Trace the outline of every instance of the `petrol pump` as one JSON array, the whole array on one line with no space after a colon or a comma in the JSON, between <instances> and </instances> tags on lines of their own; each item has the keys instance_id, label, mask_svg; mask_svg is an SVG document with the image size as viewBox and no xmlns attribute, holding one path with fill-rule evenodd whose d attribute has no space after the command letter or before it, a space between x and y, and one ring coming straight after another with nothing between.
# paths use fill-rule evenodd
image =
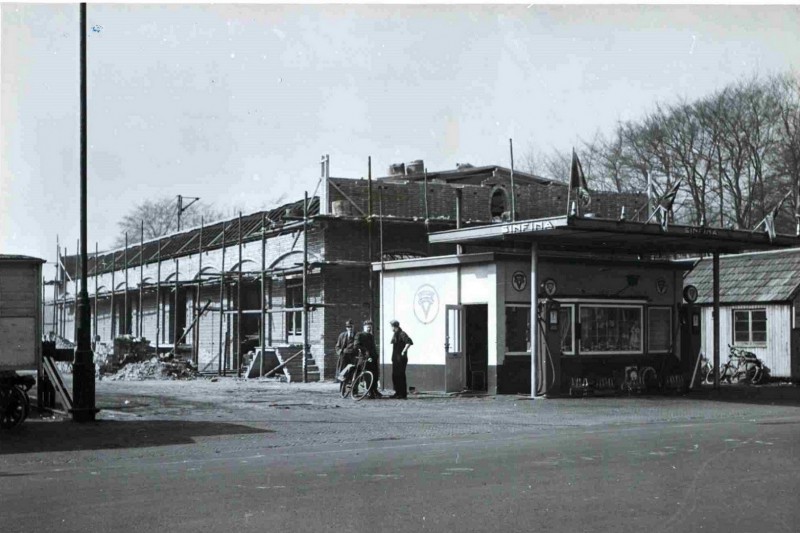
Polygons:
<instances>
[{"instance_id":1,"label":"petrol pump","mask_svg":"<svg viewBox=\"0 0 800 533\"><path fill-rule=\"evenodd\" d=\"M557 396L561 394L561 361L560 314L560 302L547 297L539 306L538 319L540 338L540 348L538 352L538 377L537 390L538 394L549 396Z\"/></svg>"},{"instance_id":2,"label":"petrol pump","mask_svg":"<svg viewBox=\"0 0 800 533\"><path fill-rule=\"evenodd\" d=\"M683 374L687 375L691 375L697 362L701 349L701 307L695 304L698 295L696 287L692 285L687 285L683 291L683 303L679 305L679 313L681 329L680 334L680 367Z\"/></svg>"}]
</instances>

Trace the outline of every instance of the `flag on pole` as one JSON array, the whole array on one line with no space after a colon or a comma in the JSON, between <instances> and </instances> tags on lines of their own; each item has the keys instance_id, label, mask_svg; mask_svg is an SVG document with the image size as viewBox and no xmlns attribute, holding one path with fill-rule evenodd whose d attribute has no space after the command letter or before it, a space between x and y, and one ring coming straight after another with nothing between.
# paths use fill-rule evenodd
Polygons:
<instances>
[{"instance_id":1,"label":"flag on pole","mask_svg":"<svg viewBox=\"0 0 800 533\"><path fill-rule=\"evenodd\" d=\"M667 212L671 211L681 184L683 179L679 179L658 201L658 205L664 208Z\"/></svg>"},{"instance_id":2,"label":"flag on pole","mask_svg":"<svg viewBox=\"0 0 800 533\"><path fill-rule=\"evenodd\" d=\"M583 207L588 207L591 203L591 199L586 179L580 161L573 147L572 156L571 172L570 181L570 188L577 191L578 198L581 200Z\"/></svg>"},{"instance_id":3,"label":"flag on pole","mask_svg":"<svg viewBox=\"0 0 800 533\"><path fill-rule=\"evenodd\" d=\"M777 217L784 202L792 195L792 191L788 191L782 198L773 208L770 213L772 215L773 219Z\"/></svg>"}]
</instances>

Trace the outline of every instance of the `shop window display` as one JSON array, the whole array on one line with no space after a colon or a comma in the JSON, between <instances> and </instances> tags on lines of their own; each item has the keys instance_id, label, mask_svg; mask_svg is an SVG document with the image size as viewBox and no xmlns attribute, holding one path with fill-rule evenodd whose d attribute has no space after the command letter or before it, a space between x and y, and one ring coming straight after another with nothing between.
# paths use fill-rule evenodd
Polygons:
<instances>
[{"instance_id":1,"label":"shop window display","mask_svg":"<svg viewBox=\"0 0 800 533\"><path fill-rule=\"evenodd\" d=\"M593 305L581 305L580 310L580 324L581 330L580 349L582 353L642 353L642 335L643 307L625 306Z\"/></svg>"}]
</instances>

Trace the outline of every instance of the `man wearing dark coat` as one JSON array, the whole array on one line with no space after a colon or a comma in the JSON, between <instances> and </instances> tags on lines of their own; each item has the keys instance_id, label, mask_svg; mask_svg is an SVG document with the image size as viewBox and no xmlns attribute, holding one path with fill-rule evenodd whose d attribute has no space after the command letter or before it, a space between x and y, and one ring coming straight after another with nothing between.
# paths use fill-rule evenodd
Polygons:
<instances>
[{"instance_id":1,"label":"man wearing dark coat","mask_svg":"<svg viewBox=\"0 0 800 533\"><path fill-rule=\"evenodd\" d=\"M358 333L355 342L355 347L363 352L365 356L369 357L371 361L367 362L366 367L373 375L373 381L369 393L369 398L381 398L382 396L377 389L377 385L380 375L379 358L374 336L372 332L373 323L370 319L364 322L364 327L363 331Z\"/></svg>"},{"instance_id":2,"label":"man wearing dark coat","mask_svg":"<svg viewBox=\"0 0 800 533\"><path fill-rule=\"evenodd\" d=\"M408 362L407 354L409 347L414 344L410 337L400 328L400 324L396 319L390 322L393 332L391 342L393 347L392 352L392 380L395 393L391 398L400 399L407 399L406 367Z\"/></svg>"},{"instance_id":3,"label":"man wearing dark coat","mask_svg":"<svg viewBox=\"0 0 800 533\"><path fill-rule=\"evenodd\" d=\"M346 320L346 330L339 335L335 348L335 352L338 357L337 375L349 364L355 364L356 347L354 346L356 333L355 335L353 320Z\"/></svg>"}]
</instances>

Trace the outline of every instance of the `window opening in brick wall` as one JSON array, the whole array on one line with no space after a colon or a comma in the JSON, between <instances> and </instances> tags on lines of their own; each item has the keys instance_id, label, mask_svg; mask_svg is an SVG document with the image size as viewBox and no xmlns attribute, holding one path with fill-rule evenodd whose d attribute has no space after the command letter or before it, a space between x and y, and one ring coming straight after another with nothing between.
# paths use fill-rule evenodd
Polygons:
<instances>
[{"instance_id":1,"label":"window opening in brick wall","mask_svg":"<svg viewBox=\"0 0 800 533\"><path fill-rule=\"evenodd\" d=\"M492 193L490 203L490 210L492 221L499 222L499 221L510 220L510 210L508 206L508 196L504 188L498 187Z\"/></svg>"},{"instance_id":2,"label":"window opening in brick wall","mask_svg":"<svg viewBox=\"0 0 800 533\"><path fill-rule=\"evenodd\" d=\"M287 341L294 342L302 342L302 311L287 311L285 314L285 320ZM302 308L302 280L286 280L286 291L285 308Z\"/></svg>"}]
</instances>

